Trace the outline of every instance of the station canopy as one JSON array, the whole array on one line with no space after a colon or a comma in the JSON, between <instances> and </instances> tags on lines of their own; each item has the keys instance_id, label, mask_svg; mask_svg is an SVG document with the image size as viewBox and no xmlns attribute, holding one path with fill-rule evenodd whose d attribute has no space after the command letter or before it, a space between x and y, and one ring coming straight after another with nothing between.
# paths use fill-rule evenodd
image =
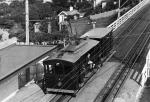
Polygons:
<instances>
[{"instance_id":1,"label":"station canopy","mask_svg":"<svg viewBox=\"0 0 150 102\"><path fill-rule=\"evenodd\" d=\"M100 38L98 39L102 38L111 32L113 30L110 28L97 28L93 29L87 32L79 38L84 38L88 37L89 38Z\"/></svg>"},{"instance_id":2,"label":"station canopy","mask_svg":"<svg viewBox=\"0 0 150 102\"><path fill-rule=\"evenodd\" d=\"M5 48L1 49L0 50L0 80L4 79L4 78L18 70L22 68L26 65L30 63L38 58L44 56L42 55L46 54L56 47L57 46L46 46L30 45L18 45L14 44L12 45L11 45Z\"/></svg>"}]
</instances>

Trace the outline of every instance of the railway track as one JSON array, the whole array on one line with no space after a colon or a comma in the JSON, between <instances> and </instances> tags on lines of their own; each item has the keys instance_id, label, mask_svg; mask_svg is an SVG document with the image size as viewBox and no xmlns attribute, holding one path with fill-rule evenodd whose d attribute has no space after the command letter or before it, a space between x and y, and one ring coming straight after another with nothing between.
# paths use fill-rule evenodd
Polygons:
<instances>
[{"instance_id":1,"label":"railway track","mask_svg":"<svg viewBox=\"0 0 150 102\"><path fill-rule=\"evenodd\" d=\"M119 31L115 30L117 31L114 31L114 38L119 38L127 33L128 33L136 26L141 22L137 22L137 19L139 21L145 18L142 18L147 14L145 14L147 10L146 11L147 7L145 7L149 5L146 5L141 12L140 10L139 13L135 15L132 15L134 16L129 19L127 20L129 21L125 22L127 24L124 24L128 26L124 26L123 29L124 30ZM122 27L121 25L120 27ZM119 40L121 40L120 38ZM143 11L145 12L142 12ZM118 33L115 33L116 32Z\"/></svg>"},{"instance_id":2,"label":"railway track","mask_svg":"<svg viewBox=\"0 0 150 102\"><path fill-rule=\"evenodd\" d=\"M145 46L149 40L150 37L148 33L150 28L150 24L147 24L142 32L138 37L138 38L127 53L123 59L122 62L124 65L119 67L108 81L104 87L104 89L100 91L100 92L96 98L94 102L112 102L113 98L116 96L128 75L130 71L138 57L141 53Z\"/></svg>"},{"instance_id":3,"label":"railway track","mask_svg":"<svg viewBox=\"0 0 150 102\"><path fill-rule=\"evenodd\" d=\"M143 21L147 22L147 20L148 18L145 19L146 15L148 14L147 9L147 7L144 7L146 8L142 8L144 9L137 14L135 15L137 16L133 15L133 17L132 17L128 20L126 24L123 24L126 26L122 26L124 27L120 30L122 31L117 31L117 34L115 34L116 30L114 33L114 40L115 38L114 43L115 48L117 45L117 48L122 41L123 43L125 39L129 36L133 37L136 36L137 32L136 34L133 33L135 29L139 26L140 26ZM147 6L149 6L148 4Z\"/></svg>"},{"instance_id":4,"label":"railway track","mask_svg":"<svg viewBox=\"0 0 150 102\"><path fill-rule=\"evenodd\" d=\"M53 99L48 102L69 102L71 100L72 96L68 95L55 95L55 97L51 98ZM77 94L80 90L80 89L86 85L86 84L96 72L98 70L97 68L96 71L92 71L92 72L88 74L88 78L87 79L86 78L82 87L79 87L81 88L74 93Z\"/></svg>"},{"instance_id":5,"label":"railway track","mask_svg":"<svg viewBox=\"0 0 150 102\"><path fill-rule=\"evenodd\" d=\"M126 73L130 73L131 69L133 69L135 65L135 64L139 57L142 53L147 44L149 43L150 39L150 34L149 36L150 33L147 34L147 33L146 32L147 35L145 37L143 40L143 41L138 48L134 55L136 56L132 57L134 60L133 62L132 60L132 63L129 67L127 71L129 71ZM113 99L114 100L107 101L106 102L114 101L115 97L116 98L120 91L120 90L122 87L124 83L128 76L126 76L126 75L122 77L122 83L121 81L117 83L119 83L118 86L120 87L114 88L114 94L112 94L112 97L111 95L109 99Z\"/></svg>"},{"instance_id":6,"label":"railway track","mask_svg":"<svg viewBox=\"0 0 150 102\"><path fill-rule=\"evenodd\" d=\"M111 102L110 100L112 99L118 94L119 90L123 84L130 71L130 70L134 65L135 62L139 56L142 52L142 51L146 45L146 42L147 43L149 38L148 34L149 34L150 25L148 23L149 19L147 15L147 19L146 16L148 13L149 15L149 12L145 14L142 17L135 19L139 21L138 22L131 26L130 30L123 32L131 35L130 36L134 35L135 37L133 38L128 36L124 36L125 34L121 35L119 34L118 36L123 38L118 39L120 40L116 39L118 43L116 45L115 49L117 49L117 47L121 47L120 48L117 52L118 56L120 57L119 60L120 61L125 65L121 66L120 67L112 76L105 86L105 88L100 92L98 96L95 100L95 102ZM128 52L129 48L131 52L129 54ZM143 22L143 17L145 17L144 20ZM128 66L127 68L127 65L130 65L130 67ZM144 42L145 42L145 44L143 44ZM134 46L129 46L132 45ZM110 99L109 101L107 100ZM129 28L128 26L127 28ZM145 41L143 42L141 41ZM141 51L140 49L141 47ZM139 28L141 29L138 29ZM143 29L145 30L142 30ZM139 40L136 40L137 39ZM135 42L137 43L134 43ZM132 44L133 43L135 44ZM125 53L122 53L123 52Z\"/></svg>"},{"instance_id":7,"label":"railway track","mask_svg":"<svg viewBox=\"0 0 150 102\"><path fill-rule=\"evenodd\" d=\"M135 28L123 38L121 42L118 42L120 43L116 46L115 44L114 49L118 52L113 56L121 62L124 58L130 49L132 49L132 45L136 42L139 36L139 35L143 33L143 29L145 29L147 25L147 23L148 22L144 21L142 22L141 22L139 26L136 27L136 30ZM128 36L129 35L131 36Z\"/></svg>"},{"instance_id":8,"label":"railway track","mask_svg":"<svg viewBox=\"0 0 150 102\"><path fill-rule=\"evenodd\" d=\"M116 35L113 37L118 38L115 43L118 44L119 44L126 39L127 39L127 35L126 37L121 37L125 35L125 34L129 34L132 33L132 32L137 26L141 24L144 18L146 10L143 11L145 12L140 12L137 17L133 18L131 18L132 23L130 23L130 25L125 29L129 29L127 30L122 30L120 34L119 32L119 35ZM112 92L116 92L116 91L115 91L113 90L117 90L117 91L118 93L119 87L121 87L121 86L124 81L123 81L126 77L128 75L129 69L128 67L127 70L122 71L122 70L126 65L124 66L124 67L120 66L120 69L117 70L117 75L116 73L113 79L118 77L119 73L123 73L123 77L121 76L122 83L121 81L118 82L120 84L117 84L117 82L115 83L118 85L116 85L118 88L118 90L117 88L112 88ZM69 102L69 100L73 97L66 95L56 95L48 102ZM129 56L125 56L127 57L123 59L125 60L123 61L122 62L127 64L127 66L129 62L125 62L130 59L125 59ZM146 30L147 26L149 26L148 24L145 28L145 31L142 32L141 35L138 40L140 39ZM108 90L110 92L109 88L110 90L110 88L107 87L107 89L102 91L104 91L105 94ZM111 84L115 82L113 81L114 82L110 82L108 86L111 87ZM114 95L118 94L116 93L117 94L112 93L114 94L112 94L109 96L107 97L112 97L112 95ZM94 101L97 102L101 102L99 101ZM101 99L103 99L102 97L101 97L100 95ZM106 98L104 99L106 100L108 99ZM91 78L93 76L92 74ZM137 45L136 43L135 45ZM143 16L140 16L141 15ZM145 20L146 22L146 19Z\"/></svg>"}]
</instances>

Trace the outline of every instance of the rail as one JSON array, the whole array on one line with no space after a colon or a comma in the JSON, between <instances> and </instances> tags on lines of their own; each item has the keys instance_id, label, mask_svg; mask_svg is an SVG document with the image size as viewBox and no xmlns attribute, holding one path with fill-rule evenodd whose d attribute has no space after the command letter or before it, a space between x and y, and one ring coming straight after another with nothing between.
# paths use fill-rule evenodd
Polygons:
<instances>
[{"instance_id":1,"label":"rail","mask_svg":"<svg viewBox=\"0 0 150 102\"><path fill-rule=\"evenodd\" d=\"M107 99L113 99L115 96L116 98L116 96L124 81L128 74L130 67L131 65L132 67L133 61L135 62L134 58L135 59L136 57L136 60L139 55L138 56L135 54L140 54L142 49L144 49L140 47L145 46L145 43L143 46L143 42L147 42L147 40L143 40L144 38L149 39L149 37L145 37L146 35L149 36L147 32L147 31L150 27L149 23L144 29L144 30L141 34L137 39L133 46L131 48L128 52L124 58L122 62L123 63L126 65L123 67L120 66L112 76L106 84L106 86L104 88L99 94L94 101L95 102L102 102L106 101L107 102ZM142 36L145 35L144 37ZM138 51L140 52L137 52Z\"/></svg>"},{"instance_id":2,"label":"rail","mask_svg":"<svg viewBox=\"0 0 150 102\"><path fill-rule=\"evenodd\" d=\"M106 27L111 28L112 28L114 32L118 27L119 27L127 20L134 14L144 6L148 3L149 0L144 0L142 1L130 10L119 18L108 26Z\"/></svg>"},{"instance_id":3,"label":"rail","mask_svg":"<svg viewBox=\"0 0 150 102\"><path fill-rule=\"evenodd\" d=\"M130 74L132 68L133 69L135 66L136 62L145 48L147 45L150 39L149 33L145 33L148 35L146 35L144 40L143 40L141 44L139 44L139 46L141 49L136 50L136 53L138 53L136 56L132 57L134 60L132 64L131 64L129 69L128 67L128 72L126 73ZM115 92L112 94L113 95L109 97L113 97L113 102L115 101L115 97L116 99L119 93L120 93L120 89L122 88L125 81L128 77L128 75L122 77L122 83L121 80L119 84L119 82L115 84L117 85L114 86L118 85L118 87L116 88L114 87Z\"/></svg>"}]
</instances>

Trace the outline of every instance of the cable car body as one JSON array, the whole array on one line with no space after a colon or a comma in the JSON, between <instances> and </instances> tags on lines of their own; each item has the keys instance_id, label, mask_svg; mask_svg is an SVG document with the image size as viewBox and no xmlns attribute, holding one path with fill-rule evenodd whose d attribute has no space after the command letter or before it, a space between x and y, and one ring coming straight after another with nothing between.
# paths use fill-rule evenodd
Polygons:
<instances>
[{"instance_id":1,"label":"cable car body","mask_svg":"<svg viewBox=\"0 0 150 102\"><path fill-rule=\"evenodd\" d=\"M53 93L70 94L74 94L80 87L80 83L82 83L84 75L83 76L85 70L88 71L87 67L88 65L89 58L87 57L89 53L91 55L90 60L91 60L95 63L97 63L98 62L100 58L104 57L109 54L112 48L112 33L110 29L107 33L100 36L99 35L89 36L81 36L80 41L80 43L76 45L69 45L64 48L60 51L56 52L53 56L53 57L46 59L48 60L43 61L44 68L44 72L43 85L44 92ZM97 31L99 30L97 29L96 29ZM84 64L84 69L83 67Z\"/></svg>"}]
</instances>

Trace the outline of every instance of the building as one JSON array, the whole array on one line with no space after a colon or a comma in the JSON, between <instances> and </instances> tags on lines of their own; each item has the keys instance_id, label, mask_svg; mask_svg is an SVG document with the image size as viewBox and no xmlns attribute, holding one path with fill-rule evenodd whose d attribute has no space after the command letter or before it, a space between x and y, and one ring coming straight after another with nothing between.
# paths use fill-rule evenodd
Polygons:
<instances>
[{"instance_id":1,"label":"building","mask_svg":"<svg viewBox=\"0 0 150 102\"><path fill-rule=\"evenodd\" d=\"M73 19L76 20L79 18L80 14L78 11L78 10L73 9L73 7L70 7L70 11L63 11L58 14L59 20L59 30L63 29L63 25L67 25L69 20Z\"/></svg>"},{"instance_id":2,"label":"building","mask_svg":"<svg viewBox=\"0 0 150 102\"><path fill-rule=\"evenodd\" d=\"M42 63L42 61L50 56L51 56L52 52L56 50L57 47L56 46L52 46L44 45L46 46L38 45L20 45L13 43L14 44L9 44L0 50L0 89L0 102L6 101L11 96L18 90L32 80L39 81L40 78L41 80L43 73L43 68L40 63Z\"/></svg>"}]
</instances>

